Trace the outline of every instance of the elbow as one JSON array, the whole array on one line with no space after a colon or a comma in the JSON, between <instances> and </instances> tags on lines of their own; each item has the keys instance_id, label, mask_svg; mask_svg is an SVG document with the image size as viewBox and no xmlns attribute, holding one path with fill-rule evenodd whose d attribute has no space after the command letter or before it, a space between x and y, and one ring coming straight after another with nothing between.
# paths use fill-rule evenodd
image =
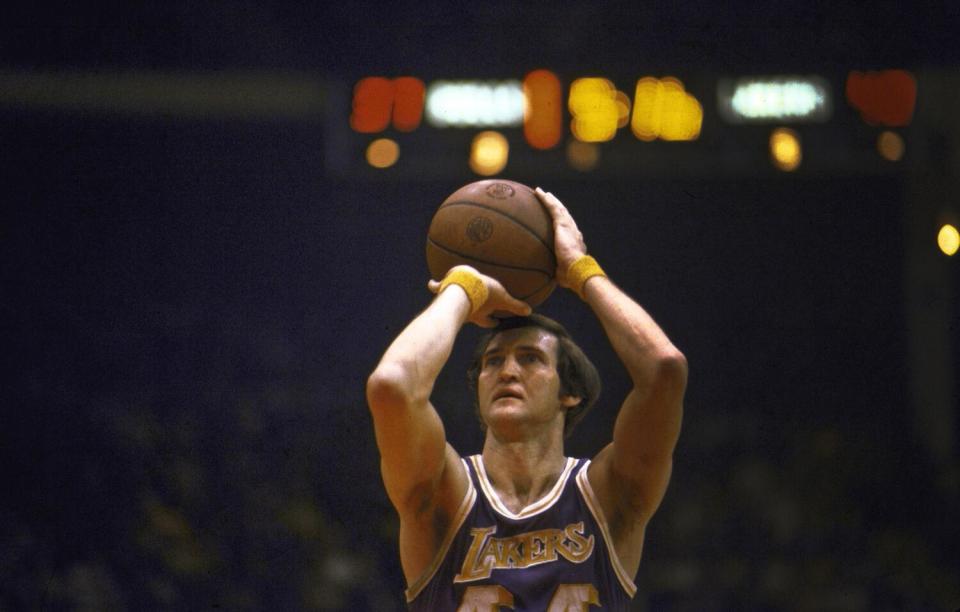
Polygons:
<instances>
[{"instance_id":1,"label":"elbow","mask_svg":"<svg viewBox=\"0 0 960 612\"><path fill-rule=\"evenodd\" d=\"M663 352L657 357L656 364L656 374L655 379L660 387L672 390L682 395L686 387L688 374L688 363L684 354L674 347L671 347L671 349Z\"/></svg>"},{"instance_id":2,"label":"elbow","mask_svg":"<svg viewBox=\"0 0 960 612\"><path fill-rule=\"evenodd\" d=\"M398 366L385 365L381 364L369 376L366 383L366 396L369 408L374 415L378 412L384 410L393 410L409 404L409 395L402 369Z\"/></svg>"}]
</instances>

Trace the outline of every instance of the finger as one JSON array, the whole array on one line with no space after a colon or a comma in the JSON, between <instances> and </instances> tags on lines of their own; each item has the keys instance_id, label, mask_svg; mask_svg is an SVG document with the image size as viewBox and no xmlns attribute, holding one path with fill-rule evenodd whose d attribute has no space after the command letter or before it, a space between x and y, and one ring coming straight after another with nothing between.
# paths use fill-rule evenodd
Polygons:
<instances>
[{"instance_id":1,"label":"finger","mask_svg":"<svg viewBox=\"0 0 960 612\"><path fill-rule=\"evenodd\" d=\"M528 316L532 311L530 305L523 301L508 295L505 299L498 303L497 307L493 315L496 320L498 312L501 318L508 318L511 316Z\"/></svg>"},{"instance_id":2,"label":"finger","mask_svg":"<svg viewBox=\"0 0 960 612\"><path fill-rule=\"evenodd\" d=\"M488 315L475 322L480 327L489 329L497 326L499 322L498 320L489 315Z\"/></svg>"},{"instance_id":3,"label":"finger","mask_svg":"<svg viewBox=\"0 0 960 612\"><path fill-rule=\"evenodd\" d=\"M562 203L555 195L550 192L546 192L537 186L536 191L539 198L550 205L559 207L564 208Z\"/></svg>"},{"instance_id":4,"label":"finger","mask_svg":"<svg viewBox=\"0 0 960 612\"><path fill-rule=\"evenodd\" d=\"M532 307L527 303L521 300L513 299L509 302L510 311L516 314L521 316L525 316L529 315L532 311Z\"/></svg>"},{"instance_id":5,"label":"finger","mask_svg":"<svg viewBox=\"0 0 960 612\"><path fill-rule=\"evenodd\" d=\"M433 293L436 294L438 291L440 286L440 282L434 280L430 280L429 282L428 280L428 290Z\"/></svg>"},{"instance_id":6,"label":"finger","mask_svg":"<svg viewBox=\"0 0 960 612\"><path fill-rule=\"evenodd\" d=\"M535 193L542 203L548 207L555 206L555 202L556 198L552 197L552 194L546 192L539 187L535 188Z\"/></svg>"}]
</instances>

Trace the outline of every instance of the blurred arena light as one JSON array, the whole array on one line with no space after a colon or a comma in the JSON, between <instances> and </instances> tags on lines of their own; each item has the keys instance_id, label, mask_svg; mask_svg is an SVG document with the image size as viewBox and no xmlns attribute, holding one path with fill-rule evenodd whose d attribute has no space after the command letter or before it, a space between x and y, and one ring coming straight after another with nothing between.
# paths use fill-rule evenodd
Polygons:
<instances>
[{"instance_id":1,"label":"blurred arena light","mask_svg":"<svg viewBox=\"0 0 960 612\"><path fill-rule=\"evenodd\" d=\"M548 70L542 69L533 71L526 75L523 82L524 106L524 136L529 145L535 149L543 150L552 148L559 143L562 135L562 89L560 81L556 74Z\"/></svg>"},{"instance_id":2,"label":"blurred arena light","mask_svg":"<svg viewBox=\"0 0 960 612\"><path fill-rule=\"evenodd\" d=\"M603 142L611 140L615 136L622 111L617 104L623 104L624 97L618 98L616 89L611 81L604 78L586 77L577 79L571 85L568 100L568 107L572 115L571 130L575 138L583 142Z\"/></svg>"},{"instance_id":3,"label":"blurred arena light","mask_svg":"<svg viewBox=\"0 0 960 612\"><path fill-rule=\"evenodd\" d=\"M865 71L851 71L847 77L845 90L848 103L859 111L862 119L868 124L892 127L902 127L910 124L915 107L917 91L916 80L912 73L904 70Z\"/></svg>"},{"instance_id":4,"label":"blurred arena light","mask_svg":"<svg viewBox=\"0 0 960 612\"><path fill-rule=\"evenodd\" d=\"M436 127L516 127L522 124L524 117L524 97L521 82L514 80L484 82L478 81L440 81L432 82L426 92L426 111L428 123Z\"/></svg>"},{"instance_id":5,"label":"blurred arena light","mask_svg":"<svg viewBox=\"0 0 960 612\"><path fill-rule=\"evenodd\" d=\"M469 163L472 170L479 175L486 176L494 175L503 170L507 163L509 154L509 144L506 138L500 133L496 131L485 131L476 135L472 142Z\"/></svg>"},{"instance_id":6,"label":"blurred arena light","mask_svg":"<svg viewBox=\"0 0 960 612\"><path fill-rule=\"evenodd\" d=\"M631 104L630 99L625 92L618 90L615 93L615 100L617 111L617 128L619 129L625 127L629 122L630 118Z\"/></svg>"},{"instance_id":7,"label":"blurred arena light","mask_svg":"<svg viewBox=\"0 0 960 612\"><path fill-rule=\"evenodd\" d=\"M375 168L382 169L393 166L399 160L399 146L397 142L388 138L379 138L370 143L366 150L366 158L369 165Z\"/></svg>"},{"instance_id":8,"label":"blurred arena light","mask_svg":"<svg viewBox=\"0 0 960 612\"><path fill-rule=\"evenodd\" d=\"M730 123L774 121L809 121L822 122L831 118L832 104L829 85L821 76L776 76L760 78L720 79L717 90L718 107L725 120Z\"/></svg>"},{"instance_id":9,"label":"blurred arena light","mask_svg":"<svg viewBox=\"0 0 960 612\"><path fill-rule=\"evenodd\" d=\"M898 134L892 131L887 130L880 133L877 139L877 148L880 155L885 159L889 161L899 161L904 154L905 146L903 138Z\"/></svg>"},{"instance_id":10,"label":"blurred arena light","mask_svg":"<svg viewBox=\"0 0 960 612\"><path fill-rule=\"evenodd\" d=\"M413 77L400 77L392 80L382 77L366 77L357 82L354 89L350 126L356 131L362 133L375 133L385 130L392 123L397 130L407 132L415 130L420 125L424 104L425 86L420 79Z\"/></svg>"},{"instance_id":11,"label":"blurred arena light","mask_svg":"<svg viewBox=\"0 0 960 612\"><path fill-rule=\"evenodd\" d=\"M942 252L948 256L953 256L960 248L960 233L954 225L947 223L942 226L938 232L937 241L939 247Z\"/></svg>"},{"instance_id":12,"label":"blurred arena light","mask_svg":"<svg viewBox=\"0 0 960 612\"><path fill-rule=\"evenodd\" d=\"M579 171L584 172L590 171L596 167L599 160L599 146L593 143L582 142L574 139L569 141L566 148L566 153L568 162L571 167Z\"/></svg>"},{"instance_id":13,"label":"blurred arena light","mask_svg":"<svg viewBox=\"0 0 960 612\"><path fill-rule=\"evenodd\" d=\"M368 77L358 81L354 88L350 125L356 131L362 133L374 133L382 131L388 127L391 115L393 98L393 85L390 80L382 77Z\"/></svg>"},{"instance_id":14,"label":"blurred arena light","mask_svg":"<svg viewBox=\"0 0 960 612\"><path fill-rule=\"evenodd\" d=\"M396 129L403 132L410 132L419 127L422 117L425 98L425 85L420 79L413 77L399 77L394 80L395 91L394 95L393 124Z\"/></svg>"},{"instance_id":15,"label":"blurred arena light","mask_svg":"<svg viewBox=\"0 0 960 612\"><path fill-rule=\"evenodd\" d=\"M219 71L215 73L187 72L183 73L138 71L118 73L62 70L29 72L0 69L0 107L129 114L143 116L248 119L286 119L315 122L322 119L327 98L327 84L315 77L293 73L276 74L259 71Z\"/></svg>"},{"instance_id":16,"label":"blurred arena light","mask_svg":"<svg viewBox=\"0 0 960 612\"><path fill-rule=\"evenodd\" d=\"M675 77L666 77L659 79L652 77L645 77L638 80L635 90L633 110L630 122L633 134L639 139L645 141L652 141L658 138L669 141L689 141L698 139L701 130L703 115L702 107L697 99L685 90L683 83Z\"/></svg>"},{"instance_id":17,"label":"blurred arena light","mask_svg":"<svg viewBox=\"0 0 960 612\"><path fill-rule=\"evenodd\" d=\"M802 159L802 149L799 138L796 132L788 128L777 128L771 134L769 141L771 159L776 167L785 171L793 171L799 166Z\"/></svg>"}]
</instances>

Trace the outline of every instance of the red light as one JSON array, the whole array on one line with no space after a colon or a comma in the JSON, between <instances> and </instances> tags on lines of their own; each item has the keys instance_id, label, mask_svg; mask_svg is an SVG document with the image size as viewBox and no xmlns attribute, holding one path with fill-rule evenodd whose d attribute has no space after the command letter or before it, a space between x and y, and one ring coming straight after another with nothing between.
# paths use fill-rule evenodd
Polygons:
<instances>
[{"instance_id":1,"label":"red light","mask_svg":"<svg viewBox=\"0 0 960 612\"><path fill-rule=\"evenodd\" d=\"M423 110L425 94L425 87L422 81L414 77L401 77L393 80L381 77L366 77L358 82L354 88L353 109L350 119L350 125L355 131L363 133L374 133L383 131L389 126L392 118L393 126L400 131L413 131L419 126Z\"/></svg>"},{"instance_id":2,"label":"red light","mask_svg":"<svg viewBox=\"0 0 960 612\"><path fill-rule=\"evenodd\" d=\"M368 77L359 81L354 88L353 109L350 119L351 127L358 132L365 133L372 133L384 130L389 124L393 99L393 84L390 80L380 77Z\"/></svg>"},{"instance_id":3,"label":"red light","mask_svg":"<svg viewBox=\"0 0 960 612\"><path fill-rule=\"evenodd\" d=\"M423 111L425 95L425 85L421 80L413 77L401 77L394 80L395 90L395 96L393 114L393 125L397 130L407 132L415 130L420 124Z\"/></svg>"},{"instance_id":4,"label":"red light","mask_svg":"<svg viewBox=\"0 0 960 612\"><path fill-rule=\"evenodd\" d=\"M913 115L916 99L916 80L912 74L904 70L886 70L865 72L851 71L846 80L846 97L851 106L859 110L863 120L870 124L897 127L909 125Z\"/></svg>"}]
</instances>

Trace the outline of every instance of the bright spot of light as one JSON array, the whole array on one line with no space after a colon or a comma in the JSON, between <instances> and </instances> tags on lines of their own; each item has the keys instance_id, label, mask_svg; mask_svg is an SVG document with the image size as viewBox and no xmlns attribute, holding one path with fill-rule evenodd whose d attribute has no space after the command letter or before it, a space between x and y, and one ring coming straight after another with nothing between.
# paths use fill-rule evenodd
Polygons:
<instances>
[{"instance_id":1,"label":"bright spot of light","mask_svg":"<svg viewBox=\"0 0 960 612\"><path fill-rule=\"evenodd\" d=\"M792 130L788 128L777 128L771 134L769 144L771 157L775 166L784 171L792 171L798 167L802 158L802 149L798 135Z\"/></svg>"},{"instance_id":2,"label":"bright spot of light","mask_svg":"<svg viewBox=\"0 0 960 612\"><path fill-rule=\"evenodd\" d=\"M426 96L426 109L427 119L434 127L496 127L519 126L523 123L525 100L521 82L514 80L497 82L463 81L437 81L430 84Z\"/></svg>"},{"instance_id":3,"label":"bright spot of light","mask_svg":"<svg viewBox=\"0 0 960 612\"><path fill-rule=\"evenodd\" d=\"M610 140L615 136L622 110L618 106L617 91L612 82L604 78L589 77L575 80L571 85L568 100L568 107L572 116L571 129L575 138L583 142L602 142Z\"/></svg>"},{"instance_id":4,"label":"bright spot of light","mask_svg":"<svg viewBox=\"0 0 960 612\"><path fill-rule=\"evenodd\" d=\"M718 86L719 109L727 121L737 123L748 121L777 121L788 120L823 121L829 118L831 110L830 88L821 77L771 77L758 79L722 80Z\"/></svg>"},{"instance_id":5,"label":"bright spot of light","mask_svg":"<svg viewBox=\"0 0 960 612\"><path fill-rule=\"evenodd\" d=\"M570 140L567 145L566 152L568 163L575 169L584 172L589 171L595 168L599 160L599 147L594 143L589 143L576 140Z\"/></svg>"},{"instance_id":6,"label":"bright spot of light","mask_svg":"<svg viewBox=\"0 0 960 612\"><path fill-rule=\"evenodd\" d=\"M877 143L877 149L882 157L890 161L897 161L901 159L904 153L905 146L903 138L897 133L890 131L884 131L878 136Z\"/></svg>"},{"instance_id":7,"label":"bright spot of light","mask_svg":"<svg viewBox=\"0 0 960 612\"><path fill-rule=\"evenodd\" d=\"M937 238L938 246L945 255L952 256L960 249L960 233L956 227L950 224L944 224L939 231Z\"/></svg>"},{"instance_id":8,"label":"bright spot of light","mask_svg":"<svg viewBox=\"0 0 960 612\"><path fill-rule=\"evenodd\" d=\"M368 163L373 167L382 169L387 168L393 165L398 161L399 155L399 146L394 140L387 138L379 138L370 143L366 150L366 158Z\"/></svg>"},{"instance_id":9,"label":"bright spot of light","mask_svg":"<svg viewBox=\"0 0 960 612\"><path fill-rule=\"evenodd\" d=\"M558 144L562 136L562 85L556 74L548 70L542 69L532 71L524 77L523 88L525 100L524 133L526 140L533 148L543 150L552 148Z\"/></svg>"},{"instance_id":10,"label":"bright spot of light","mask_svg":"<svg viewBox=\"0 0 960 612\"><path fill-rule=\"evenodd\" d=\"M683 83L675 77L666 77L659 79L652 77L642 77L636 84L633 109L630 121L632 133L640 140L652 141L658 138L668 141L684 141L695 140L699 137L703 116L702 107L697 99L685 90Z\"/></svg>"},{"instance_id":11,"label":"bright spot of light","mask_svg":"<svg viewBox=\"0 0 960 612\"><path fill-rule=\"evenodd\" d=\"M507 163L509 151L509 144L507 140L501 133L494 131L485 131L476 135L472 142L469 163L472 170L479 175L488 176L496 174L503 170Z\"/></svg>"}]
</instances>

